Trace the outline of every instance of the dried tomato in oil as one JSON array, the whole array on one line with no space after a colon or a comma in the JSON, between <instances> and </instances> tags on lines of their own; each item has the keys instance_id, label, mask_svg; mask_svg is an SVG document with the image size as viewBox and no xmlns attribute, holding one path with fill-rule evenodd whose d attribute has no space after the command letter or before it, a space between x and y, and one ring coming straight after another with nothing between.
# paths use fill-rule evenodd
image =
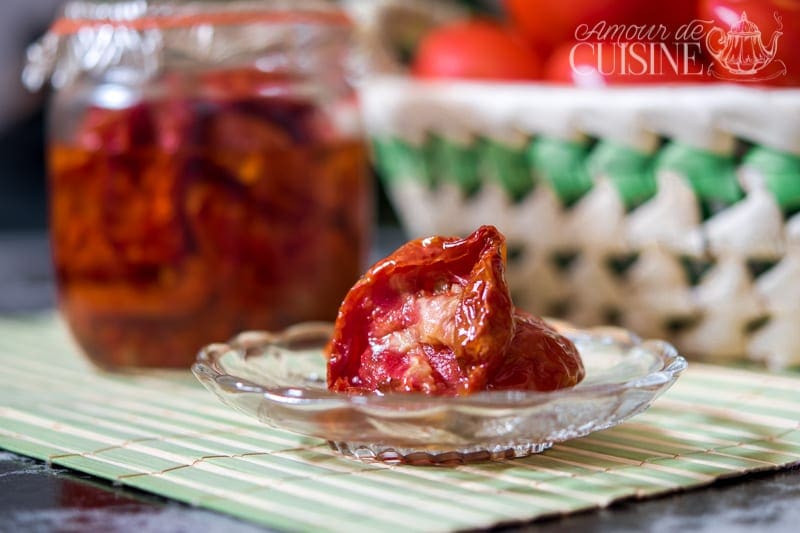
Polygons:
<instances>
[{"instance_id":1,"label":"dried tomato in oil","mask_svg":"<svg viewBox=\"0 0 800 533\"><path fill-rule=\"evenodd\" d=\"M575 385L584 377L584 369L575 345L541 320L514 308L505 278L505 239L495 227L484 226L465 239L434 237L412 241L372 267L350 291L339 309L334 336L328 347L328 388L334 391L352 393L418 392L436 395L462 395L484 390L513 389L547 391Z\"/></svg>"},{"instance_id":2,"label":"dried tomato in oil","mask_svg":"<svg viewBox=\"0 0 800 533\"><path fill-rule=\"evenodd\" d=\"M297 321L333 319L343 296L358 277L368 247L371 187L363 141L337 135L326 114L312 101L293 95L261 96L265 85L278 82L244 69L200 80L201 87L187 93L177 90L118 109L89 106L72 135L54 140L49 147L52 241L62 309L79 343L96 363L111 368L130 366L188 367L200 347L246 329L280 329ZM237 90L217 90L214 84L224 80Z\"/></svg>"}]
</instances>

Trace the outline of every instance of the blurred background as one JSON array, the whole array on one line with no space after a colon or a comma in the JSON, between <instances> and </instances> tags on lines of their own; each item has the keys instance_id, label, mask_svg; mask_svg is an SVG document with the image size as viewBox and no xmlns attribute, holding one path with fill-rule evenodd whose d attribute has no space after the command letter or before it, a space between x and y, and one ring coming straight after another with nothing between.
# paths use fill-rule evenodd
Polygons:
<instances>
[{"instance_id":1,"label":"blurred background","mask_svg":"<svg viewBox=\"0 0 800 533\"><path fill-rule=\"evenodd\" d=\"M46 90L33 95L22 86L21 73L25 63L27 47L45 32L60 9L63 0L6 0L0 7L0 312L23 312L50 308L55 301L50 258L46 233L47 222L44 144Z\"/></svg>"},{"instance_id":2,"label":"blurred background","mask_svg":"<svg viewBox=\"0 0 800 533\"><path fill-rule=\"evenodd\" d=\"M33 95L22 86L21 76L27 46L39 38L48 27L58 11L63 0L5 0L0 8L0 231L16 231L30 229L43 230L46 226L44 148L43 144L44 124L43 103L46 97L45 92Z\"/></svg>"},{"instance_id":3,"label":"blurred background","mask_svg":"<svg viewBox=\"0 0 800 533\"><path fill-rule=\"evenodd\" d=\"M377 223L371 258L385 254L406 237L435 234L466 234L483 222L497 225L510 240L509 278L519 304L535 314L564 316L577 324L617 323L654 338L670 338L687 351L719 358L769 358L774 367L800 363L800 298L792 291L800 277L800 104L797 91L761 91L767 87L797 87L800 82L800 3L795 0L676 0L670 3L617 0L337 0L354 20L362 74L379 74L359 86L378 189ZM46 32L65 0L3 0L0 13L0 312L50 308L54 299L48 238L45 141L49 88L30 93L20 81L28 47ZM103 205L80 192L75 205L54 227L76 234L61 249L80 253L86 232L79 222L88 204ZM239 116L225 137L255 138L249 116ZM158 249L140 216L131 216L131 235L144 234L142 249ZM155 120L145 138L172 131ZM222 78L224 91L234 92L230 78ZM291 238L301 240L303 233L291 225ZM314 248L305 241L291 250ZM111 209L113 216L124 218L123 210ZM194 135L196 123L188 122L187 131ZM123 254L107 254L111 264ZM253 255L264 255L262 242ZM345 214L354 211L349 197ZM611 85L620 91L597 91ZM222 251L231 239L220 239Z\"/></svg>"},{"instance_id":4,"label":"blurred background","mask_svg":"<svg viewBox=\"0 0 800 533\"><path fill-rule=\"evenodd\" d=\"M611 24L664 24L671 33L696 17L731 25L738 22L742 9L760 25L766 42L774 29L773 10L782 9L783 33L777 58L793 64L798 36L796 24L800 9L796 4L773 0L680 0L666 4L627 0L576 0L566 3L549 0L416 0L401 2L394 0L337 0L352 12L369 34L364 43L368 53L377 57L371 66L388 71L414 65L414 73L421 77L458 77L476 79L530 79L578 85L598 84L595 78L577 79L566 61L577 25L605 21ZM27 47L41 37L67 0L4 0L0 6L0 162L0 232L45 229L47 220L45 198L45 163L43 141L47 88L34 94L25 89L20 79ZM436 47L432 43L426 53L420 53L419 45L432 28L473 16L494 20L529 46L532 53L533 70L515 70L522 61L493 61L490 67L482 64L480 57L470 64L453 67L449 63L461 61L453 50L466 41L478 42L472 29L460 35L440 36ZM392 210L382 195L378 220L391 224L397 222ZM475 45L493 58L501 56L488 40ZM789 76L777 79L794 86L797 76L790 68ZM594 57L585 57L583 49L574 58L579 64L593 61ZM626 80L611 76L601 84L625 84ZM631 81L673 82L682 80L666 79L644 80L641 76ZM699 63L709 63L707 57Z\"/></svg>"}]
</instances>

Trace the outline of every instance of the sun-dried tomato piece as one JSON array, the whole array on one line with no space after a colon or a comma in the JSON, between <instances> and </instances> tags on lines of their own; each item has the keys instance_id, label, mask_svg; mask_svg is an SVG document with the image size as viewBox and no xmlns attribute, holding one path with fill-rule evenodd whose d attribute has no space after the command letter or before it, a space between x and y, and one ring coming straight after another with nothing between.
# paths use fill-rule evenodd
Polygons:
<instances>
[{"instance_id":1,"label":"sun-dried tomato piece","mask_svg":"<svg viewBox=\"0 0 800 533\"><path fill-rule=\"evenodd\" d=\"M490 379L489 390L526 390L549 391L574 386L583 379L585 372L580 356L574 344L568 339L560 334L543 320L517 309L514 317L515 334L502 362Z\"/></svg>"},{"instance_id":2,"label":"sun-dried tomato piece","mask_svg":"<svg viewBox=\"0 0 800 533\"><path fill-rule=\"evenodd\" d=\"M119 153L149 146L155 134L155 126L150 108L145 104L137 104L128 108L115 110L98 107L92 107L88 108L82 124L76 133L77 144L87 149L102 150L108 153Z\"/></svg>"},{"instance_id":3,"label":"sun-dried tomato piece","mask_svg":"<svg viewBox=\"0 0 800 533\"><path fill-rule=\"evenodd\" d=\"M512 335L512 305L504 275L505 248L503 236L493 227L485 226L466 239L434 237L410 242L372 267L347 295L340 309L336 324L336 332L329 348L329 388L339 391L414 391L435 394L462 394L485 388L488 376L508 346Z\"/></svg>"},{"instance_id":4,"label":"sun-dried tomato piece","mask_svg":"<svg viewBox=\"0 0 800 533\"><path fill-rule=\"evenodd\" d=\"M582 376L583 368L574 345L536 318L515 311L505 279L505 239L494 226L484 226L465 239L434 237L412 241L372 267L347 295L339 311L334 337L328 347L328 387L334 391L356 393L417 392L442 395L464 395L483 390L512 388L548 390L576 384Z\"/></svg>"}]
</instances>

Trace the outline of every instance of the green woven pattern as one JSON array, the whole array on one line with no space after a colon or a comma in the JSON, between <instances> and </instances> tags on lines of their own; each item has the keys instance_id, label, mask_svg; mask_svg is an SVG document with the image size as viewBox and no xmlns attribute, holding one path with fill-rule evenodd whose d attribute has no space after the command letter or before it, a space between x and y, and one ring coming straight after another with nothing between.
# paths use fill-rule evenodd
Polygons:
<instances>
[{"instance_id":1,"label":"green woven pattern","mask_svg":"<svg viewBox=\"0 0 800 533\"><path fill-rule=\"evenodd\" d=\"M376 161L382 177L391 184L406 179L420 180L433 188L440 183L454 182L468 195L474 193L484 180L496 182L513 198L518 200L531 190L535 179L542 179L551 186L565 205L571 205L592 189L594 179L605 176L614 184L626 206L633 208L652 198L657 190L654 174L660 171L670 171L685 175L700 201L713 203L716 211L740 201L744 195L736 176L737 163L754 168L763 173L768 188L785 212L794 212L800 204L800 157L758 146L749 150L744 158L738 161L732 156L718 154L677 142L670 142L654 153L647 153L614 141L602 140L594 145L587 140L563 140L544 136L531 138L523 147L506 146L499 142L477 137L468 144L460 145L431 134L422 145L417 146L397 138L379 138L374 141Z\"/></svg>"},{"instance_id":2,"label":"green woven pattern","mask_svg":"<svg viewBox=\"0 0 800 533\"><path fill-rule=\"evenodd\" d=\"M316 531L442 531L478 527L606 506L619 498L651 496L757 470L777 468L800 461L800 375L776 375L695 364L650 411L619 427L560 445L540 455L524 459L450 468L429 468L357 463L337 456L326 444L260 425L221 405L187 373L112 375L96 372L78 355L60 323L50 316L27 320L0 320L0 447L145 490L285 530Z\"/></svg>"}]
</instances>

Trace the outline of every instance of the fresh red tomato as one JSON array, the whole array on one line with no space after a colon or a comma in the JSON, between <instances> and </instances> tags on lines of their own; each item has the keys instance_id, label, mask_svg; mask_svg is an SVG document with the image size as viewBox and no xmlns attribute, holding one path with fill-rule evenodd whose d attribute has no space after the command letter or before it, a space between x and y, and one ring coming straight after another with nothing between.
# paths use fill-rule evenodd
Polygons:
<instances>
[{"instance_id":1,"label":"fresh red tomato","mask_svg":"<svg viewBox=\"0 0 800 533\"><path fill-rule=\"evenodd\" d=\"M414 75L424 78L457 78L495 80L530 80L540 78L541 62L533 51L520 39L507 29L492 22L481 20L459 21L436 29L425 37L420 45L413 69Z\"/></svg>"},{"instance_id":2,"label":"fresh red tomato","mask_svg":"<svg viewBox=\"0 0 800 533\"><path fill-rule=\"evenodd\" d=\"M512 21L540 51L547 52L562 43L574 40L576 31L580 25L585 24L592 26L601 21L605 21L610 24L625 24L631 22L640 8L641 0L573 0L565 1L543 0L505 0L506 9ZM649 6L657 2L648 2Z\"/></svg>"},{"instance_id":3,"label":"fresh red tomato","mask_svg":"<svg viewBox=\"0 0 800 533\"><path fill-rule=\"evenodd\" d=\"M800 84L800 0L700 0L700 17L705 20L713 20L716 26L722 30L722 41L716 38L711 38L709 55L715 56L715 70L720 74L734 80L737 78L734 67L725 59L724 54L716 54L712 51L725 48L727 34L730 29L741 22L744 12L749 22L757 26L761 33L761 38L766 54L765 59L772 59L756 73L749 75L741 75L742 80L755 81L762 81L770 84L795 86ZM782 72L781 60L785 66L785 76ZM776 32L783 32L778 38Z\"/></svg>"},{"instance_id":4,"label":"fresh red tomato","mask_svg":"<svg viewBox=\"0 0 800 533\"><path fill-rule=\"evenodd\" d=\"M700 83L708 80L707 70L700 55L701 50L697 45L652 43L646 42L623 43L609 42L581 42L564 44L553 53L545 67L545 79L552 82L569 84L581 87L592 87L612 85L619 85L685 83Z\"/></svg>"},{"instance_id":5,"label":"fresh red tomato","mask_svg":"<svg viewBox=\"0 0 800 533\"><path fill-rule=\"evenodd\" d=\"M671 42L675 40L676 34L681 27L692 23L697 17L697 0L671 0L669 1L653 1L637 2L638 6L636 11L631 17L631 23L641 25L664 25L672 38L667 42ZM686 40L679 37L679 41ZM661 41L660 37L656 39Z\"/></svg>"},{"instance_id":6,"label":"fresh red tomato","mask_svg":"<svg viewBox=\"0 0 800 533\"><path fill-rule=\"evenodd\" d=\"M520 29L542 54L547 55L561 44L575 40L577 35L586 34L586 30L607 31L621 31L625 40L637 40L670 43L687 39L678 31L697 18L697 0L677 0L654 2L647 2L639 0L571 0L567 2L552 0L505 0L508 13L515 27Z\"/></svg>"}]
</instances>

